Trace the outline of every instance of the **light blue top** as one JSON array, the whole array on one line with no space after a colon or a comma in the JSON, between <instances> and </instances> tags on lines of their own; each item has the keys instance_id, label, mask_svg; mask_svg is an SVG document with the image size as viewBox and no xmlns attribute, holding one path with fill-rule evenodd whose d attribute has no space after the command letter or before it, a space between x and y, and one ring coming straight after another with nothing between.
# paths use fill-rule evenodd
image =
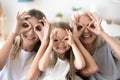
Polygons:
<instances>
[{"instance_id":1,"label":"light blue top","mask_svg":"<svg viewBox=\"0 0 120 80\"><path fill-rule=\"evenodd\" d=\"M93 56L93 57L99 68L99 70L95 75L91 76L88 80L118 80L119 79L120 80L120 60L116 59L113 55L114 53L110 47L110 45L109 47L106 43L105 45L95 50L95 52Z\"/></svg>"}]
</instances>

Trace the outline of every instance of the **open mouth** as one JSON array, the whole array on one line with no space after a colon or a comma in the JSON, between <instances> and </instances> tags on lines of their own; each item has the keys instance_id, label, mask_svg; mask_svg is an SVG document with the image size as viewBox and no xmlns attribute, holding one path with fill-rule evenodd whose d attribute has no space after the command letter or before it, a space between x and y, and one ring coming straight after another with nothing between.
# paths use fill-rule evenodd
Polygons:
<instances>
[{"instance_id":1,"label":"open mouth","mask_svg":"<svg viewBox=\"0 0 120 80\"><path fill-rule=\"evenodd\" d=\"M92 37L92 34L83 34L82 37L84 38L88 38Z\"/></svg>"},{"instance_id":2,"label":"open mouth","mask_svg":"<svg viewBox=\"0 0 120 80\"><path fill-rule=\"evenodd\" d=\"M25 38L29 40L34 40L36 38L34 36L30 36L24 35Z\"/></svg>"}]
</instances>

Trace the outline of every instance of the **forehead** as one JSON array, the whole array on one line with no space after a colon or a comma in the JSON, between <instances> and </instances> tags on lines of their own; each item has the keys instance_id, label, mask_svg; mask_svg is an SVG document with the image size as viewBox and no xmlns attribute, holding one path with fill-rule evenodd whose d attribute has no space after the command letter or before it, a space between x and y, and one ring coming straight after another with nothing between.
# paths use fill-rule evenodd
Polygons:
<instances>
[{"instance_id":1,"label":"forehead","mask_svg":"<svg viewBox=\"0 0 120 80\"><path fill-rule=\"evenodd\" d=\"M91 20L90 17L86 15L82 15L81 17L80 15L79 22L80 23L83 25L87 25Z\"/></svg>"},{"instance_id":2,"label":"forehead","mask_svg":"<svg viewBox=\"0 0 120 80\"><path fill-rule=\"evenodd\" d=\"M26 20L32 24L32 25L36 25L38 23L38 19L34 17L31 17Z\"/></svg>"},{"instance_id":3,"label":"forehead","mask_svg":"<svg viewBox=\"0 0 120 80\"><path fill-rule=\"evenodd\" d=\"M51 31L57 31L57 35L56 33L57 37L61 38L65 38L63 37L67 36L67 32L64 30L60 28L55 28Z\"/></svg>"}]
</instances>

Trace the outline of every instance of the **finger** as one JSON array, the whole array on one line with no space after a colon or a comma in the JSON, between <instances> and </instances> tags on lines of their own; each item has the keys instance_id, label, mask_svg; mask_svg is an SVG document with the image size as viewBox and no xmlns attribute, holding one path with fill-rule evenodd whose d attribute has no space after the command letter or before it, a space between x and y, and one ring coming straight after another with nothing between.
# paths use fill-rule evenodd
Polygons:
<instances>
[{"instance_id":1,"label":"finger","mask_svg":"<svg viewBox=\"0 0 120 80\"><path fill-rule=\"evenodd\" d=\"M71 36L72 34L72 32L70 30L68 31Z\"/></svg>"},{"instance_id":2,"label":"finger","mask_svg":"<svg viewBox=\"0 0 120 80\"><path fill-rule=\"evenodd\" d=\"M22 14L24 14L24 12L20 14L20 12L17 13L17 18L18 20L22 20Z\"/></svg>"},{"instance_id":3,"label":"finger","mask_svg":"<svg viewBox=\"0 0 120 80\"><path fill-rule=\"evenodd\" d=\"M92 32L94 32L94 29L89 27L87 27L88 30Z\"/></svg>"},{"instance_id":4,"label":"finger","mask_svg":"<svg viewBox=\"0 0 120 80\"><path fill-rule=\"evenodd\" d=\"M69 34L69 33L67 29L66 30L68 36Z\"/></svg>"},{"instance_id":5,"label":"finger","mask_svg":"<svg viewBox=\"0 0 120 80\"><path fill-rule=\"evenodd\" d=\"M96 19L93 15L93 13L88 13L88 16L94 21L96 21Z\"/></svg>"},{"instance_id":6,"label":"finger","mask_svg":"<svg viewBox=\"0 0 120 80\"><path fill-rule=\"evenodd\" d=\"M30 15L25 15L23 19L27 19L31 17Z\"/></svg>"},{"instance_id":7,"label":"finger","mask_svg":"<svg viewBox=\"0 0 120 80\"><path fill-rule=\"evenodd\" d=\"M25 10L24 12L20 14L21 19L23 19L23 17L26 12Z\"/></svg>"},{"instance_id":8,"label":"finger","mask_svg":"<svg viewBox=\"0 0 120 80\"><path fill-rule=\"evenodd\" d=\"M97 17L97 19L101 24L102 20L102 16L98 15L100 14L95 13Z\"/></svg>"},{"instance_id":9,"label":"finger","mask_svg":"<svg viewBox=\"0 0 120 80\"><path fill-rule=\"evenodd\" d=\"M71 19L69 20L70 26L71 28L75 27L75 24L73 20Z\"/></svg>"},{"instance_id":10,"label":"finger","mask_svg":"<svg viewBox=\"0 0 120 80\"><path fill-rule=\"evenodd\" d=\"M21 13L17 12L17 17L16 15L18 21L19 19L20 21L20 14Z\"/></svg>"},{"instance_id":11,"label":"finger","mask_svg":"<svg viewBox=\"0 0 120 80\"><path fill-rule=\"evenodd\" d=\"M27 14L27 12L24 12L22 15L22 19L25 20L33 16Z\"/></svg>"},{"instance_id":12,"label":"finger","mask_svg":"<svg viewBox=\"0 0 120 80\"><path fill-rule=\"evenodd\" d=\"M79 22L80 16L80 14L76 13L74 16L76 21Z\"/></svg>"},{"instance_id":13,"label":"finger","mask_svg":"<svg viewBox=\"0 0 120 80\"><path fill-rule=\"evenodd\" d=\"M45 20L41 19L37 22L41 23L44 28L44 21Z\"/></svg>"},{"instance_id":14,"label":"finger","mask_svg":"<svg viewBox=\"0 0 120 80\"><path fill-rule=\"evenodd\" d=\"M43 16L44 26L45 24L48 28L49 27L49 23L47 19L44 17Z\"/></svg>"},{"instance_id":15,"label":"finger","mask_svg":"<svg viewBox=\"0 0 120 80\"><path fill-rule=\"evenodd\" d=\"M74 32L78 31L77 30L77 26L75 22L71 19L70 20L70 25L73 29Z\"/></svg>"},{"instance_id":16,"label":"finger","mask_svg":"<svg viewBox=\"0 0 120 80\"><path fill-rule=\"evenodd\" d=\"M93 23L94 25L94 21L91 21L88 26L89 28Z\"/></svg>"}]
</instances>

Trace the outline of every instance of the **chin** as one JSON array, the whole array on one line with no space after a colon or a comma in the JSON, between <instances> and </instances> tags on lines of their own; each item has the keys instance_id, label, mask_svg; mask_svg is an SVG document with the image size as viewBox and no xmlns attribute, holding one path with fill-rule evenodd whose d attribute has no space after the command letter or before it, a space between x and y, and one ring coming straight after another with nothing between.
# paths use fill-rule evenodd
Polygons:
<instances>
[{"instance_id":1,"label":"chin","mask_svg":"<svg viewBox=\"0 0 120 80\"><path fill-rule=\"evenodd\" d=\"M93 40L82 40L81 42L84 44L91 44L95 41Z\"/></svg>"},{"instance_id":2,"label":"chin","mask_svg":"<svg viewBox=\"0 0 120 80\"><path fill-rule=\"evenodd\" d=\"M67 51L58 51L58 54L63 54Z\"/></svg>"}]
</instances>

